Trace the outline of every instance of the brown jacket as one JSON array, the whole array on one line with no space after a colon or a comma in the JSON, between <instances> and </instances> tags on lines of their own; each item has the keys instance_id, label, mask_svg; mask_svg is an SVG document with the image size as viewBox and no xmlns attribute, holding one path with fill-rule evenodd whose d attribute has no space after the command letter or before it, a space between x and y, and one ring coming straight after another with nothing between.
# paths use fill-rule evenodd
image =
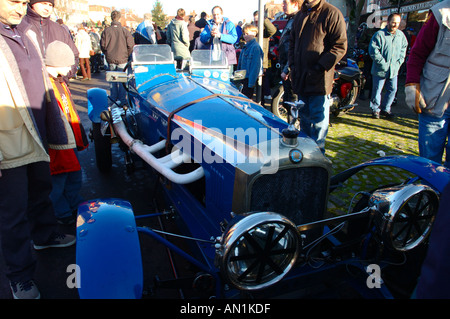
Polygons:
<instances>
[{"instance_id":1,"label":"brown jacket","mask_svg":"<svg viewBox=\"0 0 450 319\"><path fill-rule=\"evenodd\" d=\"M291 71L292 82L294 91L296 94L308 96L313 95L327 95L331 94L334 75L334 67L342 58L345 54L347 49L347 43L346 26L344 18L341 12L337 8L323 0L319 0L319 3L308 10L305 2L300 10L294 19L289 48L289 64Z\"/></svg>"},{"instance_id":2,"label":"brown jacket","mask_svg":"<svg viewBox=\"0 0 450 319\"><path fill-rule=\"evenodd\" d=\"M117 21L113 21L109 27L108 27L102 32L100 45L103 52L105 56L106 60L109 64L123 64L128 62L128 59L132 52L135 44L133 38L131 34L126 28L122 27L121 23Z\"/></svg>"}]
</instances>

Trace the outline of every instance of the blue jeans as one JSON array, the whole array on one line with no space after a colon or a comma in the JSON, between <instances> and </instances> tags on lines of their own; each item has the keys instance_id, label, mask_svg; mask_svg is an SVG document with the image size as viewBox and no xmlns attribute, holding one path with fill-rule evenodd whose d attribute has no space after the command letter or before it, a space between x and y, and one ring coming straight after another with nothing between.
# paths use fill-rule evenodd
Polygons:
<instances>
[{"instance_id":1,"label":"blue jeans","mask_svg":"<svg viewBox=\"0 0 450 319\"><path fill-rule=\"evenodd\" d=\"M83 199L79 193L82 185L82 172L80 169L79 171L57 174L51 176L52 182L52 191L50 194L50 198L52 201L55 212L55 215L58 219L71 216L73 211L77 208L80 203L83 202Z\"/></svg>"},{"instance_id":2,"label":"blue jeans","mask_svg":"<svg viewBox=\"0 0 450 319\"><path fill-rule=\"evenodd\" d=\"M121 101L123 105L127 102L126 93L126 91L122 83L112 82L110 84L110 98L114 101ZM119 64L114 64L110 63L109 66L109 71L123 71L127 63Z\"/></svg>"},{"instance_id":3,"label":"blue jeans","mask_svg":"<svg viewBox=\"0 0 450 319\"><path fill-rule=\"evenodd\" d=\"M325 154L325 142L328 131L329 119L330 97L327 95L323 96L298 96L298 99L305 102L305 106L299 110L300 126L300 130L310 137L316 142L323 154Z\"/></svg>"},{"instance_id":4,"label":"blue jeans","mask_svg":"<svg viewBox=\"0 0 450 319\"><path fill-rule=\"evenodd\" d=\"M372 74L372 81L373 85L372 90L372 96L370 102L370 106L373 112L380 112L380 110L385 111L389 113L397 91L397 84L398 80L397 76L390 79L382 78ZM382 92L385 88L385 93L382 99Z\"/></svg>"},{"instance_id":5,"label":"blue jeans","mask_svg":"<svg viewBox=\"0 0 450 319\"><path fill-rule=\"evenodd\" d=\"M450 109L447 109L442 117L439 118L431 116L425 113L419 114L419 136L418 140L419 144L419 152L420 156L434 161L441 164L444 150L446 148L446 158L444 162L445 166L450 168L450 147L448 143L450 135Z\"/></svg>"}]
</instances>

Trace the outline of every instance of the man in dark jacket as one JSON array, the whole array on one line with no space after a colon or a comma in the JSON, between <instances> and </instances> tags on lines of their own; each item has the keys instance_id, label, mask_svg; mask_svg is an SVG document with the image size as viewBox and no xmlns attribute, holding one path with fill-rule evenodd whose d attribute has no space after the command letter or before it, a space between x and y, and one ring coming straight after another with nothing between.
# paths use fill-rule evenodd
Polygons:
<instances>
[{"instance_id":1,"label":"man in dark jacket","mask_svg":"<svg viewBox=\"0 0 450 319\"><path fill-rule=\"evenodd\" d=\"M330 95L332 91L334 76L334 67L346 53L347 47L346 25L342 13L335 7L323 0L305 0L299 12L294 19L289 48L289 63L293 90L306 105L299 112L301 130L314 139L323 153L325 153L325 141L328 130L329 120Z\"/></svg>"},{"instance_id":2,"label":"man in dark jacket","mask_svg":"<svg viewBox=\"0 0 450 319\"><path fill-rule=\"evenodd\" d=\"M201 14L200 19L196 21L195 26L196 26L201 29L204 29L207 24L207 21L206 16L207 18L207 13L205 12L201 12Z\"/></svg>"},{"instance_id":3,"label":"man in dark jacket","mask_svg":"<svg viewBox=\"0 0 450 319\"><path fill-rule=\"evenodd\" d=\"M31 25L31 29L35 34L43 58L45 58L47 46L54 41L60 41L67 44L73 51L75 59L74 65L72 65L71 70L67 75L63 77L65 82L69 84L69 79L73 77L76 74L79 62L79 52L72 39L70 34L58 23L51 20L50 16L53 10L54 0L31 0L27 10L27 14L23 19Z\"/></svg>"},{"instance_id":4,"label":"man in dark jacket","mask_svg":"<svg viewBox=\"0 0 450 319\"><path fill-rule=\"evenodd\" d=\"M278 48L282 82L284 90L284 94L283 99L284 102L294 102L297 98L292 89L292 85L289 76L290 70L289 72L288 57L290 35L292 30L292 26L294 18L301 6L304 0L283 0L283 10L287 17L287 22L282 32L279 42ZM284 106L288 109L290 108L287 105Z\"/></svg>"},{"instance_id":5,"label":"man in dark jacket","mask_svg":"<svg viewBox=\"0 0 450 319\"><path fill-rule=\"evenodd\" d=\"M121 25L120 20L121 15L119 11L113 11L111 14L111 25L104 30L101 36L101 48L105 56L110 71L123 71L133 50L134 45L135 45L133 37L129 31ZM122 104L126 104L126 93L125 89L121 83L110 83L110 95L111 99Z\"/></svg>"}]
</instances>

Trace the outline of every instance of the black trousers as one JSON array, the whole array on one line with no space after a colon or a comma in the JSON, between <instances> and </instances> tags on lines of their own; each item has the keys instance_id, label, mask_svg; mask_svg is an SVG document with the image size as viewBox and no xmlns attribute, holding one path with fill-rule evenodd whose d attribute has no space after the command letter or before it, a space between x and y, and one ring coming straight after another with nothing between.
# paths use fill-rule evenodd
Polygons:
<instances>
[{"instance_id":1,"label":"black trousers","mask_svg":"<svg viewBox=\"0 0 450 319\"><path fill-rule=\"evenodd\" d=\"M255 87L251 88L248 87L248 78L245 78L242 83L243 84L242 93L250 99L252 99L254 94L254 91Z\"/></svg>"},{"instance_id":2,"label":"black trousers","mask_svg":"<svg viewBox=\"0 0 450 319\"><path fill-rule=\"evenodd\" d=\"M293 102L297 101L298 97L297 96L293 91L292 84L291 80L288 78L285 82L283 79L282 84L284 88L284 92L283 101L286 102Z\"/></svg>"},{"instance_id":3,"label":"black trousers","mask_svg":"<svg viewBox=\"0 0 450 319\"><path fill-rule=\"evenodd\" d=\"M32 251L31 241L37 244L44 244L55 230L57 226L53 208L49 195L52 188L50 171L48 162L38 162L15 168L2 170L0 180L0 242L7 269L7 276L10 281L24 281L32 279L34 274L36 261Z\"/></svg>"}]
</instances>

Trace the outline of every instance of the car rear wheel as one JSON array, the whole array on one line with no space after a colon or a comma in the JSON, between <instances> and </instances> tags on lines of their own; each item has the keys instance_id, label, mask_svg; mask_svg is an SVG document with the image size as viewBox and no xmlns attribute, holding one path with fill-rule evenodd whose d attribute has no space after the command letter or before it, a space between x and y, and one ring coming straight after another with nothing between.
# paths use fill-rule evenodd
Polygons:
<instances>
[{"instance_id":1,"label":"car rear wheel","mask_svg":"<svg viewBox=\"0 0 450 319\"><path fill-rule=\"evenodd\" d=\"M288 120L288 111L284 106L283 104L284 88L281 84L280 86L272 100L272 112L273 114L287 122Z\"/></svg>"}]
</instances>

